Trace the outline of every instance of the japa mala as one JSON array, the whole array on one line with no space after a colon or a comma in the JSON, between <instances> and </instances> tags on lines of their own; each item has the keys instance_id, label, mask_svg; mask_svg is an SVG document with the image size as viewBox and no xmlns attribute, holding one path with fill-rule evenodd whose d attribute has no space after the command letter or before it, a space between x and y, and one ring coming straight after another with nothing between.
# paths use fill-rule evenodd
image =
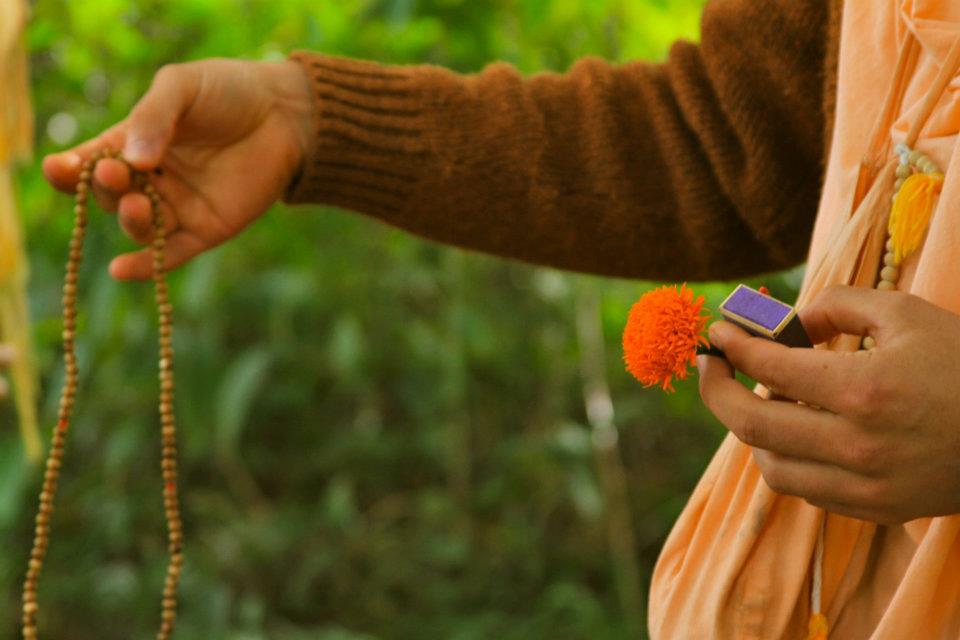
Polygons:
<instances>
[{"instance_id":1,"label":"japa mala","mask_svg":"<svg viewBox=\"0 0 960 640\"><path fill-rule=\"evenodd\" d=\"M74 407L78 378L78 367L74 346L77 313L76 306L78 272L88 220L88 202L94 169L98 161L104 158L122 159L119 153L106 147L83 162L75 196L73 228L63 290L63 351L65 375L59 407L58 420L53 430L38 507L33 544L23 587L22 636L24 640L35 640L39 637L37 622L39 610L37 599L38 582L50 540L51 522L60 470L63 463L65 441ZM177 450L176 425L173 407L174 392L171 306L164 268L165 232L159 208L160 198L145 173L130 167L132 186L150 199L154 234L152 243L153 279L159 326L159 412L161 428L161 465L169 560L161 601L161 617L157 640L168 640L173 632L177 609L177 591L184 559L182 548L183 537L177 487Z\"/></svg>"}]
</instances>

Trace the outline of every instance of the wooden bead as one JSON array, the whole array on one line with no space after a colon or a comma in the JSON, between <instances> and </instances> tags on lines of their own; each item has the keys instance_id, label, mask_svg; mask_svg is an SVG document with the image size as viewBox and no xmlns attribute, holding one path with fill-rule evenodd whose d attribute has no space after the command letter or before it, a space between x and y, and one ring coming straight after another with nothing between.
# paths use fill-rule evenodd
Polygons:
<instances>
[{"instance_id":1,"label":"wooden bead","mask_svg":"<svg viewBox=\"0 0 960 640\"><path fill-rule=\"evenodd\" d=\"M883 291L892 291L897 289L896 283L885 280L881 280L877 285L876 289Z\"/></svg>"},{"instance_id":2,"label":"wooden bead","mask_svg":"<svg viewBox=\"0 0 960 640\"><path fill-rule=\"evenodd\" d=\"M904 179L908 177L913 173L909 165L910 164L899 164L896 170L896 177Z\"/></svg>"},{"instance_id":3,"label":"wooden bead","mask_svg":"<svg viewBox=\"0 0 960 640\"><path fill-rule=\"evenodd\" d=\"M909 153L908 159L910 163L916 165L919 161L921 159L925 157L919 150L914 150Z\"/></svg>"},{"instance_id":4,"label":"wooden bead","mask_svg":"<svg viewBox=\"0 0 960 640\"><path fill-rule=\"evenodd\" d=\"M886 266L880 271L880 276L882 280L885 280L896 283L899 280L900 272L898 268L893 266Z\"/></svg>"},{"instance_id":5,"label":"wooden bead","mask_svg":"<svg viewBox=\"0 0 960 640\"><path fill-rule=\"evenodd\" d=\"M883 262L885 266L893 266L895 267L900 266L896 260L896 255L891 251L889 251L884 255Z\"/></svg>"}]
</instances>

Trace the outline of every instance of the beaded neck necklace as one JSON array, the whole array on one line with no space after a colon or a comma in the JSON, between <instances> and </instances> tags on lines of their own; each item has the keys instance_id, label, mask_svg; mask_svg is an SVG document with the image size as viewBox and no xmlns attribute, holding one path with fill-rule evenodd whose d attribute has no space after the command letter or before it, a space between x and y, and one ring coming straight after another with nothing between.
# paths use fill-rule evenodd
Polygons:
<instances>
[{"instance_id":1,"label":"beaded neck necklace","mask_svg":"<svg viewBox=\"0 0 960 640\"><path fill-rule=\"evenodd\" d=\"M885 251L875 287L879 290L890 291L896 290L902 263L921 246L933 211L934 198L938 195L943 185L944 175L934 161L924 154L902 143L895 146L895 151L899 157L891 212L888 219ZM875 338L866 335L860 343L865 350L876 346Z\"/></svg>"},{"instance_id":2,"label":"beaded neck necklace","mask_svg":"<svg viewBox=\"0 0 960 640\"><path fill-rule=\"evenodd\" d=\"M74 225L70 242L63 293L63 344L65 377L60 399L58 419L53 431L40 495L33 542L23 587L22 610L22 636L24 640L38 640L37 620L39 609L37 598L38 581L49 544L51 522L60 470L63 462L65 441L73 411L78 378L78 366L74 348L78 271L88 219L88 201L94 169L98 161L105 158L122 159L119 152L105 147L83 162L76 190L74 209ZM152 242L154 287L159 329L159 413L161 428L161 465L169 560L162 596L160 626L156 636L157 640L168 640L173 632L177 607L177 590L184 559L182 548L183 537L177 488L177 467L176 426L173 405L173 352L171 344L172 312L164 268L165 232L159 210L160 197L145 173L128 166L134 188L148 197L151 203L154 238Z\"/></svg>"}]
</instances>

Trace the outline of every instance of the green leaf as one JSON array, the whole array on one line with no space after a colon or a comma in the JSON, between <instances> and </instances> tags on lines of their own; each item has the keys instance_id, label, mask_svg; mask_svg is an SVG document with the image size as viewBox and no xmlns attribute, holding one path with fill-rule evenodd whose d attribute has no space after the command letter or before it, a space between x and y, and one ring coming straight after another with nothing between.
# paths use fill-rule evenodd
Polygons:
<instances>
[{"instance_id":1,"label":"green leaf","mask_svg":"<svg viewBox=\"0 0 960 640\"><path fill-rule=\"evenodd\" d=\"M239 442L243 428L248 420L258 392L265 384L271 358L269 351L262 347L253 347L235 358L226 369L220 382L217 393L216 416L216 433L215 444L217 455L229 458L234 457L238 454Z\"/></svg>"}]
</instances>

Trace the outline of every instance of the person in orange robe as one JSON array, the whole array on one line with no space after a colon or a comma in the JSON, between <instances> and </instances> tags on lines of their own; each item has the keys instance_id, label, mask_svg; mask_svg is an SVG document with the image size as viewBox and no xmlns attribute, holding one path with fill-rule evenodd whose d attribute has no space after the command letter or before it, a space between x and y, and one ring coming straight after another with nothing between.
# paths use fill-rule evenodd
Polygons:
<instances>
[{"instance_id":1,"label":"person in orange robe","mask_svg":"<svg viewBox=\"0 0 960 640\"><path fill-rule=\"evenodd\" d=\"M799 637L808 611L817 535L823 525L821 605L833 638L960 638L960 516L957 511L960 427L955 379L960 367L956 338L960 323L960 150L960 102L957 54L960 50L960 4L937 0L907 0L903 2L849 2L844 5L834 135L800 303L801 320L815 343L825 344L843 334L874 337L876 349L835 353L819 349L787 349L746 335L726 322L712 326L710 336L736 367L779 394L806 404L763 400L734 381L730 365L714 357L702 360L701 389L705 402L732 431L710 465L665 546L654 577L650 624L660 637L682 637L692 629L737 638ZM946 176L922 248L902 263L896 292L869 289L880 265L873 261L857 276L858 262L871 229L885 228L893 187L897 146L914 130L919 132L909 144L932 159ZM947 84L936 85L942 71Z\"/></svg>"}]
</instances>

